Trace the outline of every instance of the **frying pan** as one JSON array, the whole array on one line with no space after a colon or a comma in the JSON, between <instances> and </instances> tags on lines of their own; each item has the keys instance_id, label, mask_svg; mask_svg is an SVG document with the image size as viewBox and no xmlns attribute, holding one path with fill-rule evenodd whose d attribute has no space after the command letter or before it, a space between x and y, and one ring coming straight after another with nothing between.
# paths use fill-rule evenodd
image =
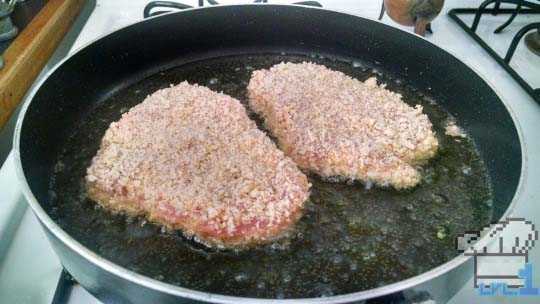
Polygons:
<instances>
[{"instance_id":1,"label":"frying pan","mask_svg":"<svg viewBox=\"0 0 540 304\"><path fill-rule=\"evenodd\" d=\"M236 296L211 293L202 287L195 290L172 284L159 275L140 274L135 268L128 269L115 257L130 254L120 244L120 239L102 243L103 248L95 248L86 236L100 235L101 230L72 230L69 223L80 222L93 228L96 220L53 205L59 191L70 192L68 187L50 191L58 172L74 172L80 168L58 163L59 156L67 150L74 160L88 152L84 144L98 146L100 127L87 138L72 138L76 129L93 129L93 124L82 128L80 123L91 118L103 120L101 128L119 117L120 113L108 115L102 105L113 104L123 96L134 102L140 102L144 96L133 97L138 94L147 94L167 83L159 77L170 73L181 76L166 81L180 81L194 73L203 73L207 64L219 70L222 58L243 58L250 60L258 56L277 56L283 60L303 55L330 58L334 61L361 62L419 92L424 92L452 115L474 141L489 176L493 200L492 220L499 220L514 206L512 200L519 184L522 160L519 136L511 116L501 100L491 87L464 63L420 37L376 22L348 14L316 8L285 5L233 5L194 9L154 17L119 30L91 43L60 63L41 83L26 103L18 121L15 142L15 159L24 194L66 270L85 288L101 300L122 303L176 303L181 300L229 303L269 301L249 294ZM408 278L337 294L323 294L324 298L298 295L294 301L328 303L349 302L386 297L400 298L412 290L439 301L447 300L460 288L470 275L464 271L463 263L471 263L463 256L458 256L440 265L431 265L420 273ZM107 222L101 229L124 235L123 229L108 215L103 215ZM158 255L151 246L138 248L150 256ZM168 271L166 266L152 267L157 273ZM101 253L108 248L114 252L105 258ZM258 256L251 261L256 268ZM67 146L72 141L82 145Z\"/></svg>"}]
</instances>

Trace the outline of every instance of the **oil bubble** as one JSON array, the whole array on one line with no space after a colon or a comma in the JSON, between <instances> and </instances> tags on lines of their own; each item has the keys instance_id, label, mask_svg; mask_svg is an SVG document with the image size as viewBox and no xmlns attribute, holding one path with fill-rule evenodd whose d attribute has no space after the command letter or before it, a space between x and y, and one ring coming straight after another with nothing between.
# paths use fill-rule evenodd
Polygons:
<instances>
[{"instance_id":1,"label":"oil bubble","mask_svg":"<svg viewBox=\"0 0 540 304\"><path fill-rule=\"evenodd\" d=\"M447 197L441 194L435 193L436 194L432 194L432 201L437 204L443 204L447 202Z\"/></svg>"},{"instance_id":2,"label":"oil bubble","mask_svg":"<svg viewBox=\"0 0 540 304\"><path fill-rule=\"evenodd\" d=\"M375 256L376 255L372 252L369 252L364 254L363 253L362 257L364 261L368 261L372 260Z\"/></svg>"},{"instance_id":3,"label":"oil bubble","mask_svg":"<svg viewBox=\"0 0 540 304\"><path fill-rule=\"evenodd\" d=\"M438 226L436 229L436 237L441 240L445 239L448 235L448 229L444 226Z\"/></svg>"},{"instance_id":4,"label":"oil bubble","mask_svg":"<svg viewBox=\"0 0 540 304\"><path fill-rule=\"evenodd\" d=\"M461 170L463 174L469 176L467 175L471 175L472 171L472 168L468 166L466 166L462 167L462 170Z\"/></svg>"},{"instance_id":5,"label":"oil bubble","mask_svg":"<svg viewBox=\"0 0 540 304\"><path fill-rule=\"evenodd\" d=\"M333 287L326 285L323 286L319 287L319 296L322 297L329 297L334 295Z\"/></svg>"},{"instance_id":6,"label":"oil bubble","mask_svg":"<svg viewBox=\"0 0 540 304\"><path fill-rule=\"evenodd\" d=\"M338 255L336 256L332 259L332 263L335 265L338 265L342 263L343 259L344 258Z\"/></svg>"},{"instance_id":7,"label":"oil bubble","mask_svg":"<svg viewBox=\"0 0 540 304\"><path fill-rule=\"evenodd\" d=\"M371 180L367 180L364 184L364 188L367 190L368 190L372 189L374 184Z\"/></svg>"},{"instance_id":8,"label":"oil bubble","mask_svg":"<svg viewBox=\"0 0 540 304\"><path fill-rule=\"evenodd\" d=\"M243 283L248 281L248 276L246 274L242 273L235 275L234 280L239 283Z\"/></svg>"},{"instance_id":9,"label":"oil bubble","mask_svg":"<svg viewBox=\"0 0 540 304\"><path fill-rule=\"evenodd\" d=\"M358 268L358 263L356 261L352 261L349 265L349 269L352 271L356 271Z\"/></svg>"}]
</instances>

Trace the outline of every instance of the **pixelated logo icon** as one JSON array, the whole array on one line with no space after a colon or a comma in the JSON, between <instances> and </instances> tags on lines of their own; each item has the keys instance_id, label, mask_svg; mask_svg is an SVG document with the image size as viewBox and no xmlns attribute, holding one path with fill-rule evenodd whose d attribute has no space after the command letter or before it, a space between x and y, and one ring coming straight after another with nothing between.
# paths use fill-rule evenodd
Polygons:
<instances>
[{"instance_id":1,"label":"pixelated logo icon","mask_svg":"<svg viewBox=\"0 0 540 304\"><path fill-rule=\"evenodd\" d=\"M507 218L506 220L495 222L485 226L479 231L469 231L458 235L455 240L455 246L457 250L467 256L474 256L474 287L491 288L498 284L504 284L509 288L519 288L525 286L526 282L524 277L520 275L520 271L528 261L528 252L533 248L534 244L538 239L538 232L534 224L530 221L523 218ZM488 240L482 242L478 242L486 236Z\"/></svg>"}]
</instances>

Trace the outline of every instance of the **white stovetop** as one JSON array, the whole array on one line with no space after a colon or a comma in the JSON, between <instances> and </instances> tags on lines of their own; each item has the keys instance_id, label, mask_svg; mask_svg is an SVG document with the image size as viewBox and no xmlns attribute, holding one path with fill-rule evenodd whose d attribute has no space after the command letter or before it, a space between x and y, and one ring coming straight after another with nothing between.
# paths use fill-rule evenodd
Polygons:
<instances>
[{"instance_id":1,"label":"white stovetop","mask_svg":"<svg viewBox=\"0 0 540 304\"><path fill-rule=\"evenodd\" d=\"M60 263L48 243L36 219L27 206L16 180L13 158L11 155L0 169L0 205L3 209L0 213L0 293L3 303L50 303L56 286L61 269ZM491 57L477 45L454 23L450 20L446 13L451 7L477 7L481 1L463 0L448 1L443 12L433 23L434 35L427 37L430 41L447 50L477 70L501 95L517 119L528 156L527 167L523 176L523 186L518 193L519 203L513 215L526 217L540 225L540 208L537 204L540 199L540 143L537 132L540 128L540 108ZM76 50L88 42L111 31L142 19L143 6L150 0L130 0L102 1L98 0L96 7L71 50ZM325 8L343 10L373 19L377 18L380 7L380 1L359 0L320 0ZM480 297L473 287L471 270L471 279L450 303L513 303L518 299L511 297ZM80 287L75 287L71 294L70 303L100 303ZM516 65L540 64L539 57L531 57L525 50L522 54L518 52L516 56ZM502 19L486 19L486 26L479 29L480 34L488 39L493 36L490 32ZM539 283L537 270L540 265L540 245L530 252L530 259L535 265L535 284ZM517 26L512 26L506 33L496 36L501 41L510 41ZM528 80L540 88L540 73L536 73L532 72L526 75ZM519 298L520 303L539 303L540 297ZM518 22L532 22L529 17L519 17ZM222 0L221 3L227 4L247 1ZM194 6L198 0L180 1ZM386 15L383 22L396 26ZM275 3L289 3L294 1L276 1L269 1Z\"/></svg>"}]
</instances>

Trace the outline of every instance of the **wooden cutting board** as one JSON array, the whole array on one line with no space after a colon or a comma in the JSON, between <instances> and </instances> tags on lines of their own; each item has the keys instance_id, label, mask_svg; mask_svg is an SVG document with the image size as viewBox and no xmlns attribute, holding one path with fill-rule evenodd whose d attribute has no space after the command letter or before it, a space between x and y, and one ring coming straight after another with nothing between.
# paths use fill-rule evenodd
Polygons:
<instances>
[{"instance_id":1,"label":"wooden cutting board","mask_svg":"<svg viewBox=\"0 0 540 304\"><path fill-rule=\"evenodd\" d=\"M71 26L83 7L85 0L50 0L11 44L3 54L4 66L0 71L0 132L23 98L30 87Z\"/></svg>"}]
</instances>

